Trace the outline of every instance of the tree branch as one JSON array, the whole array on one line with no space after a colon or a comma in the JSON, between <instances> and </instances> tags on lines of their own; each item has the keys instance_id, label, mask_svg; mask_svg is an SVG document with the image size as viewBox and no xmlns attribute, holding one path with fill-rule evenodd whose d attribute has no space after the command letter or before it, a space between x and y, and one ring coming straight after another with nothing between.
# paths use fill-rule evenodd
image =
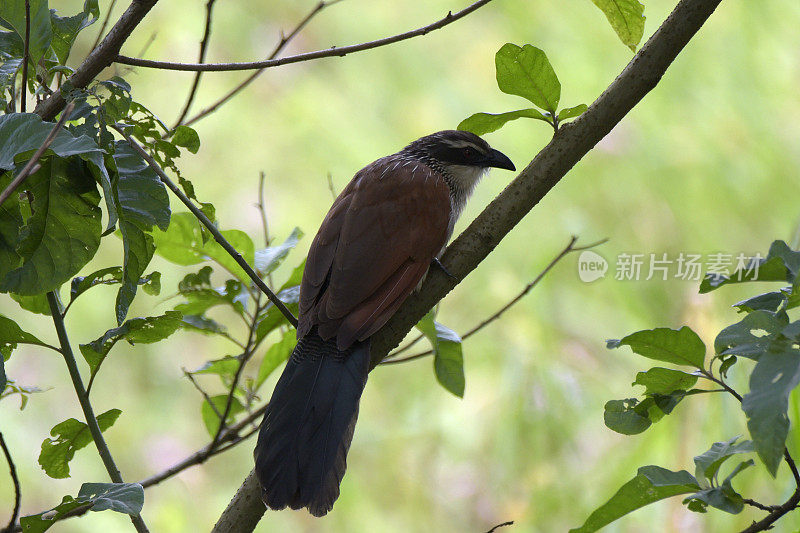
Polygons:
<instances>
[{"instance_id":1,"label":"tree branch","mask_svg":"<svg viewBox=\"0 0 800 533\"><path fill-rule=\"evenodd\" d=\"M0 433L0 447L2 450L8 465L10 474L14 487L15 497L13 510L7 527L2 530L5 533L10 533L14 528L17 518L19 515L21 500L21 493L20 486L15 467L12 457L3 437L2 433Z\"/></svg>"},{"instance_id":2,"label":"tree branch","mask_svg":"<svg viewBox=\"0 0 800 533\"><path fill-rule=\"evenodd\" d=\"M25 36L23 56L22 79L20 107L21 112L26 112L27 88L27 78L29 57L30 25L30 4L29 0L24 0L25 10Z\"/></svg>"},{"instance_id":3,"label":"tree branch","mask_svg":"<svg viewBox=\"0 0 800 533\"><path fill-rule=\"evenodd\" d=\"M123 483L123 480L102 434L87 393L82 381L75 357L72 351L63 320L61 303L56 292L47 292L47 298L62 353L70 374L77 397L83 411L85 419L99 454L111 479L115 483ZM148 533L147 527L139 514L130 516L132 522L139 533Z\"/></svg>"},{"instance_id":4,"label":"tree branch","mask_svg":"<svg viewBox=\"0 0 800 533\"><path fill-rule=\"evenodd\" d=\"M320 1L295 27L288 35L283 35L271 54L266 58L270 60L274 59L281 53L285 47L311 20L315 16L325 8L342 0ZM267 69L261 68L251 74L230 91L210 106L204 109L185 123L187 125L191 125L196 122L215 111L237 94L263 73Z\"/></svg>"},{"instance_id":5,"label":"tree branch","mask_svg":"<svg viewBox=\"0 0 800 533\"><path fill-rule=\"evenodd\" d=\"M70 102L64 110L60 119L53 127L43 143L16 177L12 181L0 195L0 206L17 189L28 176L36 172L39 168L38 161L55 139L60 130L67 120L75 104Z\"/></svg>"},{"instance_id":6,"label":"tree branch","mask_svg":"<svg viewBox=\"0 0 800 533\"><path fill-rule=\"evenodd\" d=\"M668 67L716 9L722 0L681 0L659 28L600 97L575 121L561 126L552 140L506 188L447 249L442 259L448 270L460 280L475 268L499 243L502 239L564 176L589 150L611 131L634 106L658 83ZM378 364L392 348L396 346L427 311L453 288L456 282L442 272L434 269L428 275L419 292L408 298L388 323L372 339L372 367ZM214 533L251 532L266 509L260 499L260 488L251 471L213 529Z\"/></svg>"},{"instance_id":7,"label":"tree branch","mask_svg":"<svg viewBox=\"0 0 800 533\"><path fill-rule=\"evenodd\" d=\"M181 201L206 228L225 251L229 254L251 279L254 283L281 312L290 323L295 327L297 326L297 319L285 305L271 290L244 259L238 251L233 248L216 227L200 209L196 207L182 191L171 180L147 151L120 127L116 125L111 126L124 137L131 146L147 163L156 173L160 179Z\"/></svg>"},{"instance_id":8,"label":"tree branch","mask_svg":"<svg viewBox=\"0 0 800 533\"><path fill-rule=\"evenodd\" d=\"M132 32L158 0L132 0L131 4L98 46L94 48L84 61L68 79L69 83L76 88L85 88L105 68L112 64L121 47ZM36 107L35 112L45 120L52 120L64 107L66 103L60 91L56 91Z\"/></svg>"},{"instance_id":9,"label":"tree branch","mask_svg":"<svg viewBox=\"0 0 800 533\"><path fill-rule=\"evenodd\" d=\"M337 47L280 58L254 62L205 64L165 62L134 58L121 55L117 56L115 62L135 66L168 70L213 72L263 69L334 56L342 57L349 54L393 44L400 41L423 35L446 26L468 15L492 0L479 0L466 8L454 14L450 12L443 18L431 24L400 34L360 44L341 47Z\"/></svg>"},{"instance_id":10,"label":"tree branch","mask_svg":"<svg viewBox=\"0 0 800 533\"><path fill-rule=\"evenodd\" d=\"M211 31L213 8L216 0L208 0L206 4L206 16L204 33L200 45L198 63L204 63ZM188 96L186 102L182 111L175 123L173 130L181 125L189 111L194 100L202 76L202 72L198 71L195 76Z\"/></svg>"}]
</instances>

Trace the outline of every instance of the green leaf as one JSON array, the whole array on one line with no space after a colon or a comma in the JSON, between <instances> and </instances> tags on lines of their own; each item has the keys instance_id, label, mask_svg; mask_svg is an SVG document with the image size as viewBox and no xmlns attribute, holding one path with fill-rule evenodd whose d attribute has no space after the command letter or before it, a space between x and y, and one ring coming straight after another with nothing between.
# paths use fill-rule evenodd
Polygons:
<instances>
[{"instance_id":1,"label":"green leaf","mask_svg":"<svg viewBox=\"0 0 800 533\"><path fill-rule=\"evenodd\" d=\"M641 433L650 427L652 423L647 413L647 408L653 403L651 399L647 399L640 403L637 399L633 398L622 400L612 400L607 402L604 407L604 423L610 429L621 434L629 435L633 435Z\"/></svg>"},{"instance_id":2,"label":"green leaf","mask_svg":"<svg viewBox=\"0 0 800 533\"><path fill-rule=\"evenodd\" d=\"M715 442L707 452L693 458L696 466L695 476L699 483L703 488L707 488L711 487L714 480L721 465L730 457L737 454L754 452L753 441L746 440L736 443L740 436L736 436L728 441L719 442Z\"/></svg>"},{"instance_id":3,"label":"green leaf","mask_svg":"<svg viewBox=\"0 0 800 533\"><path fill-rule=\"evenodd\" d=\"M217 322L204 316L192 315L183 315L183 328L189 330L195 331L206 334L221 334L227 331L225 327Z\"/></svg>"},{"instance_id":4,"label":"green leaf","mask_svg":"<svg viewBox=\"0 0 800 533\"><path fill-rule=\"evenodd\" d=\"M187 148L191 153L196 154L200 146L200 140L196 131L189 126L179 125L175 130L172 140L173 144Z\"/></svg>"},{"instance_id":5,"label":"green leaf","mask_svg":"<svg viewBox=\"0 0 800 533\"><path fill-rule=\"evenodd\" d=\"M634 352L647 358L680 365L689 365L700 369L704 369L705 345L696 333L688 327L684 326L678 330L666 328L660 328L640 331L627 336L620 340L610 340L606 343L608 348L617 348L623 345L628 345Z\"/></svg>"},{"instance_id":6,"label":"green leaf","mask_svg":"<svg viewBox=\"0 0 800 533\"><path fill-rule=\"evenodd\" d=\"M658 466L651 465L639 468L637 476L627 483L608 501L592 513L581 527L570 530L570 533L592 533L637 509L669 497L701 490L694 477L686 471L673 472Z\"/></svg>"},{"instance_id":7,"label":"green leaf","mask_svg":"<svg viewBox=\"0 0 800 533\"><path fill-rule=\"evenodd\" d=\"M774 478L783 455L789 424L787 412L789 395L800 381L800 350L791 347L791 341L774 341L759 359L750 377L750 392L743 397L742 408L748 419L748 428L756 450L770 473Z\"/></svg>"},{"instance_id":8,"label":"green leaf","mask_svg":"<svg viewBox=\"0 0 800 533\"><path fill-rule=\"evenodd\" d=\"M30 0L29 6L30 16L30 25L29 56L31 64L36 65L49 48L52 37L50 14L47 0ZM20 38L24 39L26 32L26 17L25 2L4 0L0 5L0 18L9 24Z\"/></svg>"},{"instance_id":9,"label":"green leaf","mask_svg":"<svg viewBox=\"0 0 800 533\"><path fill-rule=\"evenodd\" d=\"M696 512L706 512L706 506L711 506L726 512L733 514L739 514L743 509L744 505L744 501L741 495L732 488L731 481L738 473L747 468L755 464L752 459L740 463L724 481L720 486L708 487L684 499L683 503L688 505L689 509Z\"/></svg>"},{"instance_id":10,"label":"green leaf","mask_svg":"<svg viewBox=\"0 0 800 533\"><path fill-rule=\"evenodd\" d=\"M167 231L155 231L153 235L157 253L166 259L174 263L187 266L200 263L212 259L225 268L245 284L250 283L250 278L227 252L215 241L204 242L199 223L191 213L177 213L172 216L172 220ZM244 232L237 230L228 230L220 232L250 265L254 263L254 246L252 240Z\"/></svg>"},{"instance_id":11,"label":"green leaf","mask_svg":"<svg viewBox=\"0 0 800 533\"><path fill-rule=\"evenodd\" d=\"M49 158L41 163L41 169L27 179L26 188L33 194L32 215L22 229L16 252L22 257L22 264L7 274L0 284L0 291L18 293L24 295L33 295L57 289L61 284L75 274L93 257L99 246L101 229L101 211L98 205L100 198L93 180L84 163L77 159Z\"/></svg>"},{"instance_id":12,"label":"green leaf","mask_svg":"<svg viewBox=\"0 0 800 533\"><path fill-rule=\"evenodd\" d=\"M558 112L557 117L558 120L561 121L576 117L580 115L588 109L588 106L585 104L581 104L569 108L565 108Z\"/></svg>"},{"instance_id":13,"label":"green leaf","mask_svg":"<svg viewBox=\"0 0 800 533\"><path fill-rule=\"evenodd\" d=\"M45 512L21 518L20 524L24 533L40 533L46 531L60 519L69 513L85 507L89 510L97 512L107 510L133 515L139 514L143 508L144 500L144 489L139 483L84 483L79 490L78 497L65 496L59 505Z\"/></svg>"},{"instance_id":14,"label":"green leaf","mask_svg":"<svg viewBox=\"0 0 800 533\"><path fill-rule=\"evenodd\" d=\"M4 367L5 361L5 355L0 351L0 394L2 394L5 390L7 382L7 378Z\"/></svg>"},{"instance_id":15,"label":"green leaf","mask_svg":"<svg viewBox=\"0 0 800 533\"><path fill-rule=\"evenodd\" d=\"M752 261L742 268L738 268L730 277L723 275L707 274L700 286L700 293L707 293L724 285L755 281L785 281L790 283L794 282L800 269L800 252L791 250L784 241L776 240L772 244L766 257Z\"/></svg>"},{"instance_id":16,"label":"green leaf","mask_svg":"<svg viewBox=\"0 0 800 533\"><path fill-rule=\"evenodd\" d=\"M219 305L229 305L238 315L243 316L249 297L249 293L241 282L234 280L227 280L223 288L214 288L210 279L212 271L211 266L204 266L196 273L187 274L179 284L179 293L186 298L186 302L177 305L175 309L186 315L201 315L212 307Z\"/></svg>"},{"instance_id":17,"label":"green leaf","mask_svg":"<svg viewBox=\"0 0 800 533\"><path fill-rule=\"evenodd\" d=\"M74 456L75 452L92 442L91 432L86 424L73 418L71 418L54 426L49 434L53 437L44 440L42 444L38 462L48 476L58 479L69 477L69 463ZM121 413L120 409L112 409L99 415L97 421L101 431L105 431L114 424Z\"/></svg>"},{"instance_id":18,"label":"green leaf","mask_svg":"<svg viewBox=\"0 0 800 533\"><path fill-rule=\"evenodd\" d=\"M633 385L642 385L646 387L645 394L650 395L657 394L668 395L675 391L680 390L685 391L690 389L697 382L698 376L681 371L658 367L654 367L646 372L639 372Z\"/></svg>"},{"instance_id":19,"label":"green leaf","mask_svg":"<svg viewBox=\"0 0 800 533\"><path fill-rule=\"evenodd\" d=\"M79 32L96 21L99 15L98 0L86 0L82 11L75 15L66 17L61 17L57 16L55 11L51 11L52 39L51 46L61 64L66 64L70 51Z\"/></svg>"},{"instance_id":20,"label":"green leaf","mask_svg":"<svg viewBox=\"0 0 800 533\"><path fill-rule=\"evenodd\" d=\"M5 278L7 274L19 266L22 260L16 249L21 237L21 232L24 222L17 194L11 194L0 206L0 281ZM0 190L5 190L12 181L12 175L9 171L0 175Z\"/></svg>"},{"instance_id":21,"label":"green leaf","mask_svg":"<svg viewBox=\"0 0 800 533\"><path fill-rule=\"evenodd\" d=\"M270 332L283 325L288 325L288 321L280 310L271 303L270 303L260 317L259 320L256 333L256 343L261 342ZM282 290L275 295L281 300L292 313L296 316L298 312L299 286L293 286Z\"/></svg>"},{"instance_id":22,"label":"green leaf","mask_svg":"<svg viewBox=\"0 0 800 533\"><path fill-rule=\"evenodd\" d=\"M31 344L43 346L45 344L35 336L23 330L11 319L0 314L0 354L5 361L9 358L11 353L19 343L27 344ZM0 388L1 393L4 388Z\"/></svg>"},{"instance_id":23,"label":"green leaf","mask_svg":"<svg viewBox=\"0 0 800 533\"><path fill-rule=\"evenodd\" d=\"M146 344L158 342L168 337L182 327L182 314L175 311L167 311L164 315L149 317L142 317L130 319L118 327L106 331L104 335L92 342L78 345L84 358L90 367L92 379L109 352L118 341L124 339L132 344L139 343Z\"/></svg>"},{"instance_id":24,"label":"green leaf","mask_svg":"<svg viewBox=\"0 0 800 533\"><path fill-rule=\"evenodd\" d=\"M119 266L114 266L98 270L86 276L80 276L72 279L70 293L70 302L74 301L78 297L91 288L100 285L110 285L123 283L123 268ZM152 272L152 273L139 279L137 285L141 285L148 294L154 295L158 295L160 291L160 272Z\"/></svg>"},{"instance_id":25,"label":"green leaf","mask_svg":"<svg viewBox=\"0 0 800 533\"><path fill-rule=\"evenodd\" d=\"M255 269L260 273L265 275L274 271L282 262L288 254L296 245L304 233L296 226L288 238L280 245L262 249L255 252Z\"/></svg>"},{"instance_id":26,"label":"green leaf","mask_svg":"<svg viewBox=\"0 0 800 533\"><path fill-rule=\"evenodd\" d=\"M641 40L643 35L645 19L643 15L644 7L638 0L592 0L595 5L603 12L614 30L623 43L635 52L637 46Z\"/></svg>"},{"instance_id":27,"label":"green leaf","mask_svg":"<svg viewBox=\"0 0 800 533\"><path fill-rule=\"evenodd\" d=\"M51 316L51 313L47 299L46 294L28 295L21 295L14 293L10 293L9 296L20 305L21 308L33 313L40 314L47 316Z\"/></svg>"},{"instance_id":28,"label":"green leaf","mask_svg":"<svg viewBox=\"0 0 800 533\"><path fill-rule=\"evenodd\" d=\"M776 334L780 332L788 323L788 318L783 314L778 314L767 311L754 311L745 316L743 320L722 330L715 339L715 353L725 355L737 355L756 360L765 352Z\"/></svg>"},{"instance_id":29,"label":"green leaf","mask_svg":"<svg viewBox=\"0 0 800 533\"><path fill-rule=\"evenodd\" d=\"M232 356L227 356L223 358L208 361L196 370L190 372L190 374L211 374L218 375L225 382L230 382L234 377L240 365L240 359Z\"/></svg>"},{"instance_id":30,"label":"green leaf","mask_svg":"<svg viewBox=\"0 0 800 533\"><path fill-rule=\"evenodd\" d=\"M461 122L457 127L458 130L467 131L471 132L477 135L483 135L498 130L509 121L524 117L541 120L550 123L552 119L549 114L546 116L539 111L533 108L529 108L500 114L476 113Z\"/></svg>"},{"instance_id":31,"label":"green leaf","mask_svg":"<svg viewBox=\"0 0 800 533\"><path fill-rule=\"evenodd\" d=\"M782 291L774 291L755 296L738 302L733 305L741 312L749 312L761 310L775 312L788 300L787 294Z\"/></svg>"},{"instance_id":32,"label":"green leaf","mask_svg":"<svg viewBox=\"0 0 800 533\"><path fill-rule=\"evenodd\" d=\"M465 379L463 367L463 357L460 337L452 330L438 323L433 320L433 310L415 325L429 339L434 351L434 369L437 380L446 390L463 399L465 387Z\"/></svg>"},{"instance_id":33,"label":"green leaf","mask_svg":"<svg viewBox=\"0 0 800 533\"><path fill-rule=\"evenodd\" d=\"M289 329L282 337L279 341L271 345L265 354L260 365L254 388L258 390L264 382L278 366L287 360L295 346L297 342L295 329Z\"/></svg>"},{"instance_id":34,"label":"green leaf","mask_svg":"<svg viewBox=\"0 0 800 533\"><path fill-rule=\"evenodd\" d=\"M113 186L115 202L119 216L120 231L123 242L123 282L116 299L116 316L118 325L122 323L135 296L140 279L151 260L155 249L154 240L150 232L156 227L166 231L170 223L170 214L169 201L166 190L156 174L138 154L134 152L127 142L117 142L113 160L118 172L118 178Z\"/></svg>"},{"instance_id":35,"label":"green leaf","mask_svg":"<svg viewBox=\"0 0 800 533\"><path fill-rule=\"evenodd\" d=\"M220 423L220 418L207 401L204 401L201 408L201 415L209 435L213 438L218 430ZM234 421L236 415L244 411L244 407L238 399L234 396L232 399L231 407L226 420L226 425ZM227 394L212 396L210 400L221 415L224 413L228 398Z\"/></svg>"},{"instance_id":36,"label":"green leaf","mask_svg":"<svg viewBox=\"0 0 800 533\"><path fill-rule=\"evenodd\" d=\"M511 43L506 43L497 53L495 57L497 84L501 91L505 93L524 97L539 107L548 111L554 116L560 99L561 87L557 77L544 52L536 47L528 44L521 48Z\"/></svg>"}]
</instances>

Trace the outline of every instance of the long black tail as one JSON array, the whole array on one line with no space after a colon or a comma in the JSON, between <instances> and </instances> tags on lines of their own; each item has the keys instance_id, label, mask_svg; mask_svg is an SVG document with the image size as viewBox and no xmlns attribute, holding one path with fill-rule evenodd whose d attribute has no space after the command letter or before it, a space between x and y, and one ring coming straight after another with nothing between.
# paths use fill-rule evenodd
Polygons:
<instances>
[{"instance_id":1,"label":"long black tail","mask_svg":"<svg viewBox=\"0 0 800 533\"><path fill-rule=\"evenodd\" d=\"M288 506L294 509L307 508L313 516L322 516L331 510L339 494L339 486L346 468L346 456L351 442L358 413L359 401L367 379L369 364L369 340L356 344L344 351L337 350L335 338L325 342L313 331L298 342L277 384L265 414L254 453L256 473L262 488L262 500L270 509L282 509Z\"/></svg>"}]
</instances>

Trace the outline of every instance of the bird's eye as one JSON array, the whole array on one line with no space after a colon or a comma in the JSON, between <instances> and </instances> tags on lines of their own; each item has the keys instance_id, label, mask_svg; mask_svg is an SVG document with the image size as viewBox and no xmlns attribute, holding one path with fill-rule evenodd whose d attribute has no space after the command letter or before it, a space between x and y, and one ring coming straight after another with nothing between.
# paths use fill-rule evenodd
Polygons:
<instances>
[{"instance_id":1,"label":"bird's eye","mask_svg":"<svg viewBox=\"0 0 800 533\"><path fill-rule=\"evenodd\" d=\"M463 148L462 153L465 159L469 160L473 158L475 156L475 152L472 148L466 147L467 148Z\"/></svg>"}]
</instances>

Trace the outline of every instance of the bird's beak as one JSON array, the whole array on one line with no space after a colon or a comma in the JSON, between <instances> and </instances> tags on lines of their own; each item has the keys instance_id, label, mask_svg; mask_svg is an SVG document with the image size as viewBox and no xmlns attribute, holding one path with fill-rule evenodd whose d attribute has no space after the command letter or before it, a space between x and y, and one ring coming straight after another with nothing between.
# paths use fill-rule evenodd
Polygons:
<instances>
[{"instance_id":1,"label":"bird's beak","mask_svg":"<svg viewBox=\"0 0 800 533\"><path fill-rule=\"evenodd\" d=\"M498 150L492 149L487 156L485 163L485 167L492 167L510 170L514 171L516 170L515 166L511 160L504 154Z\"/></svg>"}]
</instances>

